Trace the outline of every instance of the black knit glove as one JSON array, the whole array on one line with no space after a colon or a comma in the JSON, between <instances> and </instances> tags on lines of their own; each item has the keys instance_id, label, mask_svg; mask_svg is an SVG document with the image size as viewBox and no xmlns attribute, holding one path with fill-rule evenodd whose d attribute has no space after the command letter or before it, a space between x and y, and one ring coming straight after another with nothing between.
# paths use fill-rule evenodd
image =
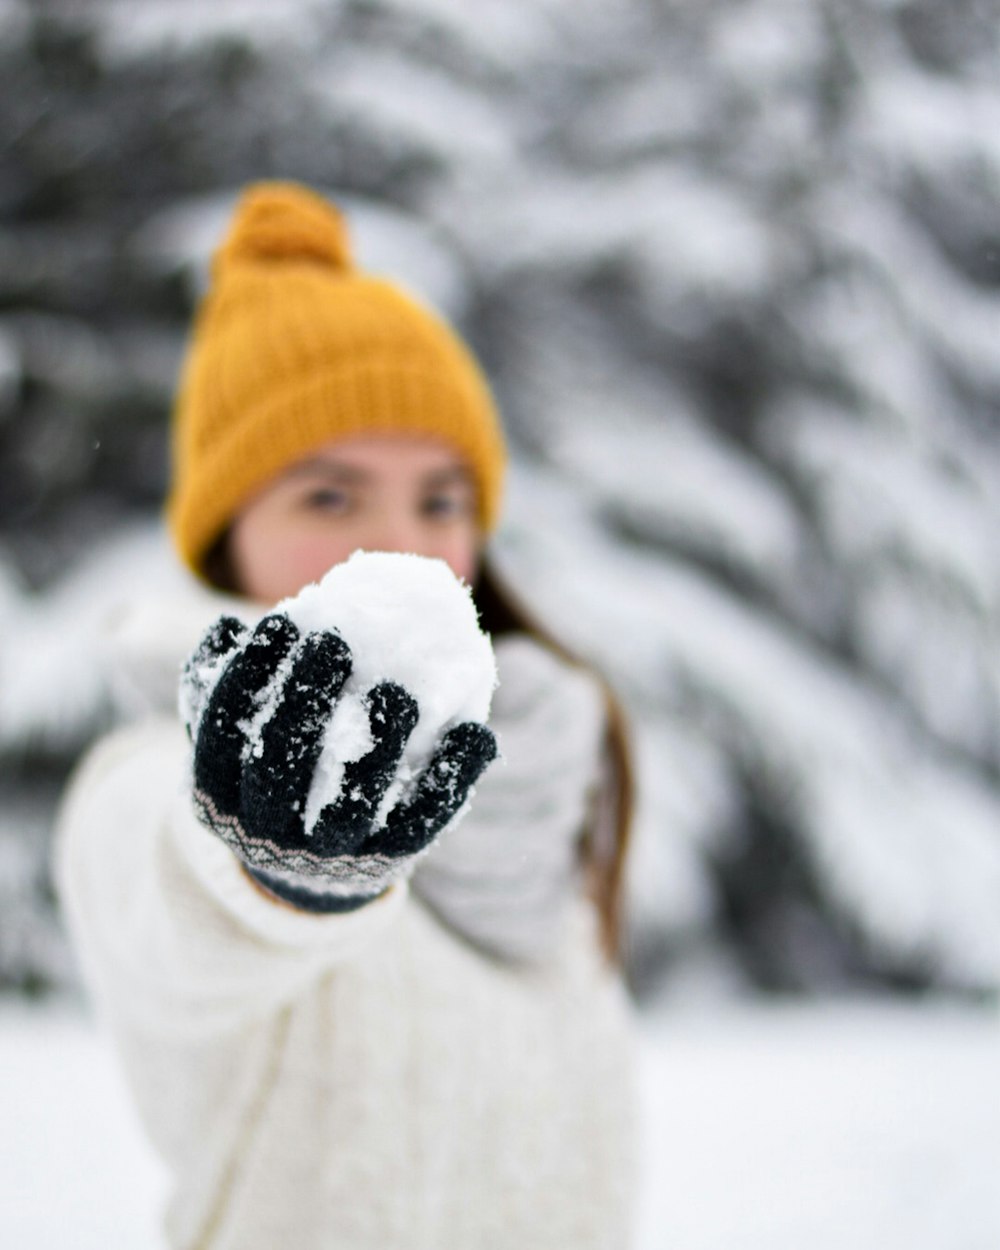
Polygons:
<instances>
[{"instance_id":1,"label":"black knit glove","mask_svg":"<svg viewBox=\"0 0 1000 1250\"><path fill-rule=\"evenodd\" d=\"M254 877L268 889L298 906L317 911L349 910L370 900L410 871L416 858L462 809L477 778L498 753L494 736L487 726L473 721L457 724L443 733L428 763L381 825L375 822L381 802L397 774L406 742L418 719L417 703L403 687L389 680L372 687L366 699L372 745L368 753L346 768L337 798L322 809L311 832L305 829L306 803L327 725L352 668L351 650L336 632L302 634L285 613L268 614L252 632L233 617L221 617L209 630L182 671L181 710L194 745L193 788L198 818L230 846Z\"/></svg>"}]
</instances>

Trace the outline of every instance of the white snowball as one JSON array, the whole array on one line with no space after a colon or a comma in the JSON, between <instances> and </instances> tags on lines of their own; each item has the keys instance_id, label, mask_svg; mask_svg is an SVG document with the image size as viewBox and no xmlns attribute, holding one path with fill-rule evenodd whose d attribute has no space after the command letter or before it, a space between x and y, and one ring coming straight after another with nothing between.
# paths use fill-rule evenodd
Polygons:
<instances>
[{"instance_id":1,"label":"white snowball","mask_svg":"<svg viewBox=\"0 0 1000 1250\"><path fill-rule=\"evenodd\" d=\"M321 808L337 796L345 764L362 756L371 746L364 698L373 686L388 679L399 683L416 699L420 717L407 745L399 776L380 807L380 821L406 792L408 782L425 765L444 729L465 720L486 721L497 676L490 638L480 629L470 590L443 561L414 555L358 551L294 597L277 604L304 633L333 629L343 637L352 652L353 671L342 692L324 738L324 746L305 810L306 831L311 832Z\"/></svg>"}]
</instances>

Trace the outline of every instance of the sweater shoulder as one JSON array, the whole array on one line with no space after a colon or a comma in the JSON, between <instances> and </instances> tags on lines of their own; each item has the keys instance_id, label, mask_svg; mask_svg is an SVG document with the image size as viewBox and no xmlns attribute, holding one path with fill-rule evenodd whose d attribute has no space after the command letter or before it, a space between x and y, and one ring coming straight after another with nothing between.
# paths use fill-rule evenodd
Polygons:
<instances>
[{"instance_id":1,"label":"sweater shoulder","mask_svg":"<svg viewBox=\"0 0 1000 1250\"><path fill-rule=\"evenodd\" d=\"M584 664L570 661L527 634L520 633L501 637L495 644L498 678L492 713L501 719L514 721L537 714L541 708L549 708L551 714L561 714L572 720L584 719L588 723L601 721L604 710L604 696L599 678Z\"/></svg>"},{"instance_id":2,"label":"sweater shoulder","mask_svg":"<svg viewBox=\"0 0 1000 1250\"><path fill-rule=\"evenodd\" d=\"M72 771L63 794L58 821L62 827L80 803L85 801L88 795L110 782L127 789L134 788L149 802L159 793L175 793L182 772L187 748L185 732L177 719L156 715L113 730L99 739L85 752Z\"/></svg>"}]
</instances>

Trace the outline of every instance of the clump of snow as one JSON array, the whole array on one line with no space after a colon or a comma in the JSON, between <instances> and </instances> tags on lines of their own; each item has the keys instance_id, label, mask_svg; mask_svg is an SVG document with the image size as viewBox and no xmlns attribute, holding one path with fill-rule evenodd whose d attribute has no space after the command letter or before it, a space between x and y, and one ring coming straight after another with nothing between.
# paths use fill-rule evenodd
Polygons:
<instances>
[{"instance_id":1,"label":"clump of snow","mask_svg":"<svg viewBox=\"0 0 1000 1250\"><path fill-rule=\"evenodd\" d=\"M162 688L153 693L136 637L120 635L120 628L130 622L130 600L141 601L155 589L165 592L165 601L181 593L183 575L170 556L162 526L145 523L127 529L112 540L82 554L74 567L54 584L34 594L23 584L0 552L0 754L76 753L107 723L114 711L137 712L155 706L169 706L174 696L175 666L164 669ZM177 641L162 621L160 628L172 658Z\"/></svg>"},{"instance_id":2,"label":"clump of snow","mask_svg":"<svg viewBox=\"0 0 1000 1250\"><path fill-rule=\"evenodd\" d=\"M775 261L769 224L719 182L701 174L640 167L611 179L601 176L566 176L546 170L545 178L528 178L514 202L499 196L493 204L461 205L447 216L454 229L470 236L470 248L495 279L539 267L551 270L592 269L603 262L627 259L633 266L645 300L671 324L682 315L692 325L698 311L677 306L682 295L697 300L709 294L739 298L753 294L763 285Z\"/></svg>"},{"instance_id":3,"label":"clump of snow","mask_svg":"<svg viewBox=\"0 0 1000 1250\"><path fill-rule=\"evenodd\" d=\"M828 253L863 257L872 272L883 276L899 300L901 312L918 340L973 383L994 390L1000 382L1000 368L996 348L1000 317L994 296L961 281L925 235L888 198L873 191L863 195L853 190L822 191L814 198L812 210ZM892 278L905 273L907 282L896 285Z\"/></svg>"},{"instance_id":4,"label":"clump of snow","mask_svg":"<svg viewBox=\"0 0 1000 1250\"><path fill-rule=\"evenodd\" d=\"M614 514L623 518L642 534L688 550L711 553L717 559L764 584L786 586L796 577L801 529L792 501L780 481L734 444L728 444L683 415L671 412L669 423L639 425L624 422L587 428L585 440L567 432L554 441L552 456L598 493Z\"/></svg>"},{"instance_id":5,"label":"clump of snow","mask_svg":"<svg viewBox=\"0 0 1000 1250\"><path fill-rule=\"evenodd\" d=\"M942 169L956 170L965 165L979 165L987 169L1000 170L1000 107L992 83L980 85L951 81L944 75L897 65L883 68L880 74L864 81L854 123L855 141L881 161L906 166L922 174L940 178Z\"/></svg>"},{"instance_id":6,"label":"clump of snow","mask_svg":"<svg viewBox=\"0 0 1000 1250\"><path fill-rule=\"evenodd\" d=\"M22 369L20 354L16 345L8 334L0 332L0 418L13 408L20 390ZM0 31L2 31L2 10L0 10Z\"/></svg>"},{"instance_id":7,"label":"clump of snow","mask_svg":"<svg viewBox=\"0 0 1000 1250\"><path fill-rule=\"evenodd\" d=\"M380 7L394 16L418 23L443 43L453 43L462 50L465 64L483 64L509 72L510 65L529 66L543 58L552 38L553 16L544 5L522 4L511 5L505 0L479 0L475 8L475 21L468 21L467 8L454 0L384 0ZM441 121L446 126L451 117Z\"/></svg>"},{"instance_id":8,"label":"clump of snow","mask_svg":"<svg viewBox=\"0 0 1000 1250\"><path fill-rule=\"evenodd\" d=\"M319 101L339 118L353 119L364 125L366 133L384 134L388 141L428 151L450 162L468 162L470 166L509 162L513 155L509 126L499 102L444 75L432 66L423 66L393 52L369 53L364 62L340 63L332 74L328 65L320 65L312 86Z\"/></svg>"},{"instance_id":9,"label":"clump of snow","mask_svg":"<svg viewBox=\"0 0 1000 1250\"><path fill-rule=\"evenodd\" d=\"M727 82L745 85L759 92L764 81L771 90L800 82L804 75L821 73L823 53L822 19L819 13L808 6L789 6L776 22L773 7L766 3L747 3L737 6L722 6L710 28L710 53L715 64L724 71Z\"/></svg>"},{"instance_id":10,"label":"clump of snow","mask_svg":"<svg viewBox=\"0 0 1000 1250\"><path fill-rule=\"evenodd\" d=\"M995 836L1000 810L994 791L973 771L913 734L894 701L836 661L804 646L793 629L757 613L700 571L613 543L596 522L591 504L569 491L554 475L515 464L508 497L513 502L495 554L511 582L529 587L532 605L547 627L614 678L634 713L661 717L665 708L695 728L721 755L755 777L801 836L831 908L848 917L870 948L931 967L957 985L995 985L1000 967L1000 930L995 902L1000 885L1000 855Z\"/></svg>"},{"instance_id":11,"label":"clump of snow","mask_svg":"<svg viewBox=\"0 0 1000 1250\"><path fill-rule=\"evenodd\" d=\"M207 5L191 0L175 0L169 5L155 4L131 5L118 0L108 0L98 32L99 47L104 60L112 66L125 65L153 55L180 51L227 40L237 40L254 49L274 48L283 44L303 49L311 32L312 0L300 0L294 4L272 5L266 0L223 0Z\"/></svg>"},{"instance_id":12,"label":"clump of snow","mask_svg":"<svg viewBox=\"0 0 1000 1250\"><path fill-rule=\"evenodd\" d=\"M373 686L386 681L397 682L415 698L420 716L405 748L399 776L382 806L382 818L404 791L405 783L427 763L444 729L465 720L486 721L497 676L491 640L480 628L470 590L443 561L409 554L358 551L294 597L277 605L304 634L323 630L339 633L351 649L353 668L325 732L324 745L306 807L306 829L310 832L322 807L337 797L346 764L363 756L371 747L366 699Z\"/></svg>"}]
</instances>

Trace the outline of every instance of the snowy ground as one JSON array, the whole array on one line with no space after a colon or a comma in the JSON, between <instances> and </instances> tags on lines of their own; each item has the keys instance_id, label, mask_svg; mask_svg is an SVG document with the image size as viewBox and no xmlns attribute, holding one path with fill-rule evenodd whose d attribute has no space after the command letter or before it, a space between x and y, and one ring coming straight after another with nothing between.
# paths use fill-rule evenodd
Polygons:
<instances>
[{"instance_id":1,"label":"snowy ground","mask_svg":"<svg viewBox=\"0 0 1000 1250\"><path fill-rule=\"evenodd\" d=\"M638 1250L964 1250L997 1250L1000 1238L1000 1020L984 1013L856 1005L769 1009L738 1009L724 1015L665 1017L645 1030L645 1075L649 1177Z\"/></svg>"},{"instance_id":2,"label":"snowy ground","mask_svg":"<svg viewBox=\"0 0 1000 1250\"><path fill-rule=\"evenodd\" d=\"M643 1021L647 1180L637 1250L992 1250L1000 1245L1000 1019L986 1012L851 1004L788 1008L745 1006L661 1014ZM143 1141L105 1041L88 1021L68 1007L35 1009L9 1005L0 1008L0 1200L5 1244L24 1250L126 1246L133 1250L162 1250L154 1214L164 1189L162 1175Z\"/></svg>"}]
</instances>

